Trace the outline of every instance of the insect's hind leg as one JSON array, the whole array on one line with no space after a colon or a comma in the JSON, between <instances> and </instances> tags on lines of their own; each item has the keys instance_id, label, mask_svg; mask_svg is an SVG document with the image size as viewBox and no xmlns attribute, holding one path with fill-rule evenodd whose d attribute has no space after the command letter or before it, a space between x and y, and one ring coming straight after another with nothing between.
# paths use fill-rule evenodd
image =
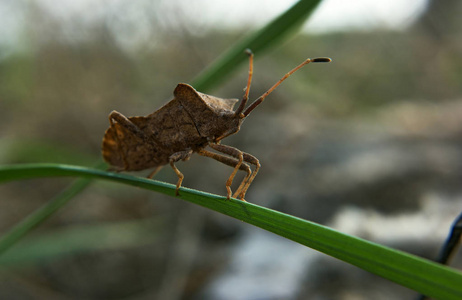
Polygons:
<instances>
[{"instance_id":1,"label":"insect's hind leg","mask_svg":"<svg viewBox=\"0 0 462 300\"><path fill-rule=\"evenodd\" d=\"M163 166L159 166L155 168L147 177L147 178L152 179L160 170L160 168L161 170Z\"/></svg>"},{"instance_id":2,"label":"insect's hind leg","mask_svg":"<svg viewBox=\"0 0 462 300\"><path fill-rule=\"evenodd\" d=\"M185 160L189 159L193 152L191 149L183 151L177 152L173 154L169 157L169 161L170 165L179 178L177 182L176 187L175 195L178 196L179 194L179 190L181 186L184 176L174 164L176 162L180 160Z\"/></svg>"}]
</instances>

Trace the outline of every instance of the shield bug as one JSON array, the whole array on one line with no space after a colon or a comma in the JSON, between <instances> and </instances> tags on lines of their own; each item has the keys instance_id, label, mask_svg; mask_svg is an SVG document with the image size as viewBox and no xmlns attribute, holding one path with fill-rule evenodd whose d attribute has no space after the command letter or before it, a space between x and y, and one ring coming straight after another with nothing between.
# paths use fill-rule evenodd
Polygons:
<instances>
[{"instance_id":1,"label":"shield bug","mask_svg":"<svg viewBox=\"0 0 462 300\"><path fill-rule=\"evenodd\" d=\"M246 174L233 196L243 201L247 190L257 174L260 167L258 159L252 155L230 146L220 144L221 140L238 132L243 121L273 90L292 74L310 62L331 62L330 58L321 58L307 59L285 75L268 90L246 108L253 72L253 53L249 50L245 50L249 57L249 70L247 83L244 95L236 110L232 110L239 99L223 99L198 92L190 85L182 83L178 84L174 91L174 98L155 112L147 116L127 117L116 111L112 111L109 116L110 127L106 131L103 139L102 148L103 158L117 171L134 171L155 168L147 177L152 178L159 169L169 163L179 178L175 187L177 196L184 177L175 165L179 160L187 161L193 153L212 158L234 168L226 183L227 195L228 200L232 196L231 185L238 170L243 170ZM207 147L216 151L206 150ZM250 165L254 166L253 172Z\"/></svg>"}]
</instances>

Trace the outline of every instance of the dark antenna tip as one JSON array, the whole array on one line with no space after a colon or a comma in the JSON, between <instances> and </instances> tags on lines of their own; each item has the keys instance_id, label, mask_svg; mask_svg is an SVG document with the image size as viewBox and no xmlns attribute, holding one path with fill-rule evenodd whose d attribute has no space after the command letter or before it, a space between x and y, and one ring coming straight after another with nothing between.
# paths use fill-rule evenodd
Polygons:
<instances>
[{"instance_id":1,"label":"dark antenna tip","mask_svg":"<svg viewBox=\"0 0 462 300\"><path fill-rule=\"evenodd\" d=\"M319 58L315 58L311 59L311 62L331 62L332 60L332 59L325 57L321 57Z\"/></svg>"},{"instance_id":2,"label":"dark antenna tip","mask_svg":"<svg viewBox=\"0 0 462 300\"><path fill-rule=\"evenodd\" d=\"M252 53L251 49L247 48L247 50L246 48L244 52L248 55L251 56L249 55L253 55L253 51Z\"/></svg>"}]
</instances>

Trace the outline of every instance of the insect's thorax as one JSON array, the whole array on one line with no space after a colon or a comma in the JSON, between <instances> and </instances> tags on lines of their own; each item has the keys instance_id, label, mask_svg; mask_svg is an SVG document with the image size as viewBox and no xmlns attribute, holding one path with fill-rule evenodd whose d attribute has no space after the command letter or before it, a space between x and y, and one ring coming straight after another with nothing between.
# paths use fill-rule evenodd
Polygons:
<instances>
[{"instance_id":1,"label":"insect's thorax","mask_svg":"<svg viewBox=\"0 0 462 300\"><path fill-rule=\"evenodd\" d=\"M149 133L152 137L153 141L166 150L168 149L170 154L190 148L194 147L194 146L206 143L206 139L200 133L192 117L182 105L175 99L173 99L154 113L146 117L149 120L146 125L145 131Z\"/></svg>"},{"instance_id":2,"label":"insect's thorax","mask_svg":"<svg viewBox=\"0 0 462 300\"><path fill-rule=\"evenodd\" d=\"M180 90L176 95L179 102L184 110L188 113L200 136L205 138L209 141L215 141L221 137L230 135L238 131L242 119L236 118L233 108L238 101L238 99L225 99L204 94L196 91L188 85L180 84L176 91Z\"/></svg>"}]
</instances>

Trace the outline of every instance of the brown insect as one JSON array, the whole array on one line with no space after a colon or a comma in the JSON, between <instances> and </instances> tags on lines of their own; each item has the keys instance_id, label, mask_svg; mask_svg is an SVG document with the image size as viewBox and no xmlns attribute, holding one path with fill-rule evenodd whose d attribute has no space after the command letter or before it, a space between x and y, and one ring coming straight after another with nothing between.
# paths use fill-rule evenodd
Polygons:
<instances>
[{"instance_id":1,"label":"brown insect","mask_svg":"<svg viewBox=\"0 0 462 300\"><path fill-rule=\"evenodd\" d=\"M251 51L247 50L249 57L249 72L247 84L244 95L237 109L233 112L233 107L240 100L236 99L223 99L198 92L190 85L182 83L178 84L174 91L174 98L162 107L153 113L144 117L127 117L116 111L112 111L109 116L110 127L106 130L102 145L102 153L106 162L113 166L116 171L134 171L155 168L147 178L152 178L161 167L167 164L171 166L179 178L176 185L176 196L180 188L184 177L175 165L179 160L187 161L195 151L200 155L212 158L234 168L226 183L227 195L228 200L232 196L231 185L238 170L243 170L247 174L232 197L239 197L243 202L247 190L257 174L261 164L256 157L230 146L220 144L221 140L239 131L243 121L271 92L293 73L310 62L331 62L330 58L322 58L308 59L290 71L267 91L246 108L253 72L253 55ZM209 147L219 153L208 151L205 147ZM253 173L249 165L255 166Z\"/></svg>"}]
</instances>

